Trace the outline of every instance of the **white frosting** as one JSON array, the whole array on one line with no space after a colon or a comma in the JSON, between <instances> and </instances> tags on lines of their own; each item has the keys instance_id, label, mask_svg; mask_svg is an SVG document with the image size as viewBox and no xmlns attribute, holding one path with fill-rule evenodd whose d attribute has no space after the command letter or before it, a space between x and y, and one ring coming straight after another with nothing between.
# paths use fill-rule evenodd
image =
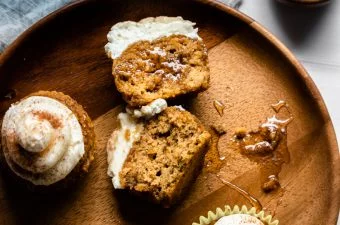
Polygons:
<instances>
[{"instance_id":1,"label":"white frosting","mask_svg":"<svg viewBox=\"0 0 340 225\"><path fill-rule=\"evenodd\" d=\"M148 119L160 113L165 109L167 108L167 104L166 100L160 98L153 101L147 105L141 107L141 109L132 109L126 108L127 113L128 113L134 117L139 118L143 117L147 119Z\"/></svg>"},{"instance_id":2,"label":"white frosting","mask_svg":"<svg viewBox=\"0 0 340 225\"><path fill-rule=\"evenodd\" d=\"M1 131L4 155L9 167L19 176L31 182L36 185L50 185L66 177L78 163L84 154L84 143L81 126L73 112L68 107L56 100L51 98L40 96L32 96L12 105L6 113L4 117ZM28 151L24 155L22 151Z\"/></svg>"},{"instance_id":3,"label":"white frosting","mask_svg":"<svg viewBox=\"0 0 340 225\"><path fill-rule=\"evenodd\" d=\"M105 46L105 50L109 58L115 59L120 56L123 51L131 44L141 40L146 40L151 41L157 39L161 37L165 37L170 36L174 34L183 35L193 39L201 39L198 35L198 29L193 27L196 25L192 21L185 20L181 17L169 17L162 16L158 17L150 17L143 19L138 22L130 21L121 22L114 25L111 29L107 36L108 42Z\"/></svg>"},{"instance_id":4,"label":"white frosting","mask_svg":"<svg viewBox=\"0 0 340 225\"><path fill-rule=\"evenodd\" d=\"M264 225L259 219L254 216L253 216L246 214L235 214L233 215L225 216L219 219L215 224L216 225Z\"/></svg>"},{"instance_id":5,"label":"white frosting","mask_svg":"<svg viewBox=\"0 0 340 225\"><path fill-rule=\"evenodd\" d=\"M31 113L24 115L20 118L16 127L16 131L19 144L27 151L31 152L36 153L40 152L46 149L51 140L53 129L52 125L46 120L41 120L36 116Z\"/></svg>"},{"instance_id":6,"label":"white frosting","mask_svg":"<svg viewBox=\"0 0 340 225\"><path fill-rule=\"evenodd\" d=\"M108 174L112 179L113 185L115 189L123 189L123 187L121 186L119 174L130 151L134 142L140 138L140 134L143 128L143 123L138 123L137 119L126 113L121 113L117 116L120 122L120 129L113 132L109 140L107 145L108 163Z\"/></svg>"},{"instance_id":7,"label":"white frosting","mask_svg":"<svg viewBox=\"0 0 340 225\"><path fill-rule=\"evenodd\" d=\"M108 164L108 175L112 178L112 182L115 189L124 189L121 184L119 175L123 167L125 161L135 141L139 140L141 131L142 131L144 126L143 122L138 122L138 118L144 117L144 118L148 119L160 113L167 108L167 104L166 100L162 99L157 99L146 105L141 107L141 109L132 109L126 108L127 113L120 113L118 117L120 124L120 129L113 132L107 144Z\"/></svg>"}]
</instances>

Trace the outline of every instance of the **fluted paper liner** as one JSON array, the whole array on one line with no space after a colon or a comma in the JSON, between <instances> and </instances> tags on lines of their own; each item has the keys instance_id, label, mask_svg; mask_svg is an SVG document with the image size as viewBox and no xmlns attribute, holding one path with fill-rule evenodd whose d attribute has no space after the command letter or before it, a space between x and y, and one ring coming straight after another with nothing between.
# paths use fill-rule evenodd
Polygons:
<instances>
[{"instance_id":1,"label":"fluted paper liner","mask_svg":"<svg viewBox=\"0 0 340 225\"><path fill-rule=\"evenodd\" d=\"M199 216L199 223L194 222L192 225L209 225L213 222L215 222L222 217L231 215L236 214L247 214L253 216L257 218L267 225L278 225L280 221L276 220L272 221L272 217L273 216L269 215L266 216L264 211L261 211L257 213L255 207L251 207L253 208L249 209L244 205L240 208L239 206L235 205L233 209L228 205L226 205L224 210L220 209L222 208L217 208L215 213L211 211L208 212L207 217L203 216Z\"/></svg>"}]
</instances>

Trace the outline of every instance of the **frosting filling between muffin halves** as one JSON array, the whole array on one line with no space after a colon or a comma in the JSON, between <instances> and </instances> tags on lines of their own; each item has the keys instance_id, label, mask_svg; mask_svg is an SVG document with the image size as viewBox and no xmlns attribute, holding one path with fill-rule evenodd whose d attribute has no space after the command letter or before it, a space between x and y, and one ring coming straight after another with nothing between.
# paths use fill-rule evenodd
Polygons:
<instances>
[{"instance_id":1,"label":"frosting filling between muffin halves","mask_svg":"<svg viewBox=\"0 0 340 225\"><path fill-rule=\"evenodd\" d=\"M149 119L156 115L160 113L167 108L167 104L166 100L162 99L157 99L145 106L143 106L139 109L126 109L127 113L121 113L117 116L120 123L120 129L114 131L109 139L107 146L108 162L108 175L112 178L112 182L115 189L124 189L121 184L119 175L123 167L125 161L132 147L134 142L139 140L144 124L139 118Z\"/></svg>"},{"instance_id":2,"label":"frosting filling between muffin halves","mask_svg":"<svg viewBox=\"0 0 340 225\"><path fill-rule=\"evenodd\" d=\"M157 114L161 113L163 110L167 108L167 104L166 100L160 98L153 101L147 105L143 106L139 109L131 109L127 107L126 109L127 113L131 115L136 118L140 118L143 117L147 119L151 118Z\"/></svg>"},{"instance_id":3,"label":"frosting filling between muffin halves","mask_svg":"<svg viewBox=\"0 0 340 225\"><path fill-rule=\"evenodd\" d=\"M75 167L85 153L83 136L81 126L76 116L68 107L56 100L48 97L38 96L32 96L12 105L5 115L3 121L1 133L3 152L8 165L13 172L20 177L36 185L50 185L59 181L66 177Z\"/></svg>"},{"instance_id":4,"label":"frosting filling between muffin halves","mask_svg":"<svg viewBox=\"0 0 340 225\"><path fill-rule=\"evenodd\" d=\"M143 123L138 122L138 120L127 113L121 113L117 116L120 122L120 129L113 132L109 140L107 145L108 163L108 175L112 178L112 182L115 189L123 189L120 182L119 174L130 151L132 147L134 142L139 139L141 132L143 128Z\"/></svg>"}]
</instances>

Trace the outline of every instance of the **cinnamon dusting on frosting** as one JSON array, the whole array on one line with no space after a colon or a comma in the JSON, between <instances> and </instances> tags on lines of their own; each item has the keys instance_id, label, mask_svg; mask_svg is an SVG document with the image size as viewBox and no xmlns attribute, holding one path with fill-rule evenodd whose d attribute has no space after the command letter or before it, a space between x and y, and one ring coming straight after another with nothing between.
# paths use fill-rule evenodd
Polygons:
<instances>
[{"instance_id":1,"label":"cinnamon dusting on frosting","mask_svg":"<svg viewBox=\"0 0 340 225\"><path fill-rule=\"evenodd\" d=\"M33 111L32 114L36 116L41 120L45 120L49 121L49 122L52 126L55 129L59 128L63 125L62 124L59 119L54 116L51 114L41 111Z\"/></svg>"},{"instance_id":2,"label":"cinnamon dusting on frosting","mask_svg":"<svg viewBox=\"0 0 340 225\"><path fill-rule=\"evenodd\" d=\"M2 147L6 161L11 170L20 177L36 185L50 185L66 177L78 163L84 154L84 141L81 126L76 116L67 106L52 98L41 96L32 96L12 105L5 115L3 121L1 131Z\"/></svg>"}]
</instances>

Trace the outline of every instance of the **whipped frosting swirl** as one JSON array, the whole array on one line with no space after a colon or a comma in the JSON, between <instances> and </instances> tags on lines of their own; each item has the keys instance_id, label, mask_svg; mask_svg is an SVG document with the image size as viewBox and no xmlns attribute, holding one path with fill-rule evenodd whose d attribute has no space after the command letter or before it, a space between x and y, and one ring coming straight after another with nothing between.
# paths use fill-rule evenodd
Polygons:
<instances>
[{"instance_id":1,"label":"whipped frosting swirl","mask_svg":"<svg viewBox=\"0 0 340 225\"><path fill-rule=\"evenodd\" d=\"M31 96L11 106L4 116L1 131L2 146L5 158L12 171L20 177L36 185L50 185L59 181L66 177L75 167L85 153L83 136L81 127L76 116L67 106L56 100L48 97L40 96Z\"/></svg>"},{"instance_id":2,"label":"whipped frosting swirl","mask_svg":"<svg viewBox=\"0 0 340 225\"><path fill-rule=\"evenodd\" d=\"M254 216L253 216L246 214L235 214L233 215L225 216L219 219L215 224L216 225L265 225L259 219Z\"/></svg>"}]
</instances>

